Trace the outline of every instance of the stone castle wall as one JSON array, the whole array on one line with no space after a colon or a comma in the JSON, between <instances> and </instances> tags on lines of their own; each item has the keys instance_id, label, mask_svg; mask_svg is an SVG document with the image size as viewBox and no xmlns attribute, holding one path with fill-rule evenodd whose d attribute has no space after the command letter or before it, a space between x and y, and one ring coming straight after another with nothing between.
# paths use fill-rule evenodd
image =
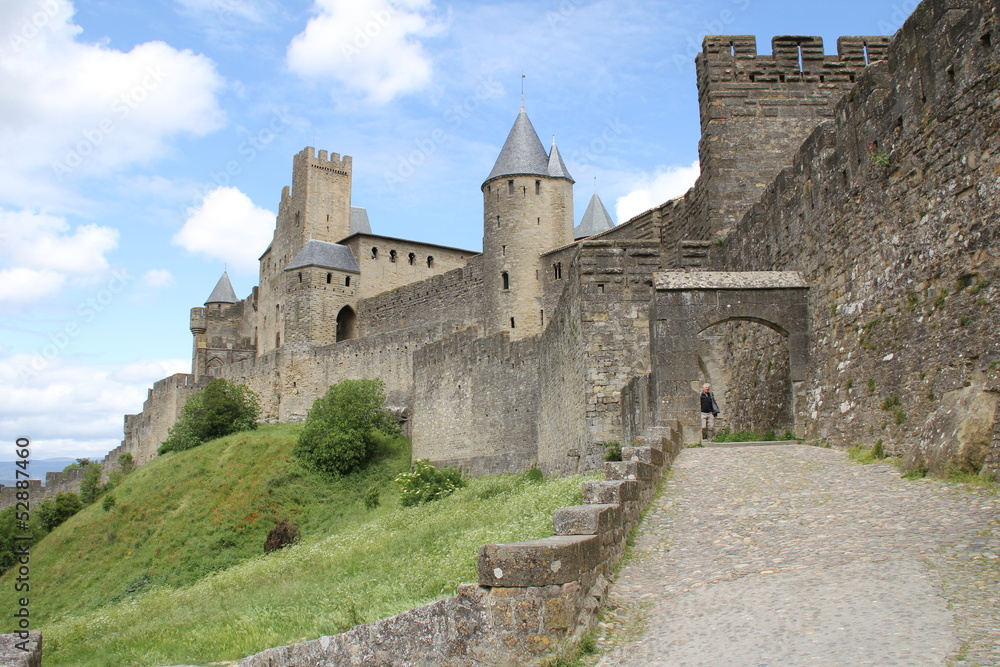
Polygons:
<instances>
[{"instance_id":1,"label":"stone castle wall","mask_svg":"<svg viewBox=\"0 0 1000 667\"><path fill-rule=\"evenodd\" d=\"M457 465L471 475L495 474L525 470L537 462L536 448L539 395L538 372L538 336L512 341L505 331L481 338L477 328L472 327L416 351L413 361L414 377L412 434L414 459L428 458L436 465Z\"/></svg>"},{"instance_id":2,"label":"stone castle wall","mask_svg":"<svg viewBox=\"0 0 1000 667\"><path fill-rule=\"evenodd\" d=\"M361 337L417 326L425 326L442 321L459 321L468 326L481 325L483 290L481 257L473 257L465 267L359 301L358 312Z\"/></svg>"},{"instance_id":3,"label":"stone castle wall","mask_svg":"<svg viewBox=\"0 0 1000 667\"><path fill-rule=\"evenodd\" d=\"M367 298L464 267L467 261L479 253L436 245L366 234L354 234L342 243L351 249L358 263L363 277L360 283L359 298Z\"/></svg>"},{"instance_id":4,"label":"stone castle wall","mask_svg":"<svg viewBox=\"0 0 1000 667\"><path fill-rule=\"evenodd\" d=\"M809 284L813 337L809 390L808 436L844 445L881 439L888 449L908 453L911 463L940 468L949 457L1000 469L995 412L1000 381L1000 314L997 309L1000 286L1000 137L1000 59L996 3L954 4L942 1L923 3L907 21L886 53L887 60L870 68L835 109L834 118L817 129L731 233L723 247L723 261L734 270L791 269L801 271ZM744 354L734 375L734 392L751 397L752 360Z\"/></svg>"},{"instance_id":5,"label":"stone castle wall","mask_svg":"<svg viewBox=\"0 0 1000 667\"><path fill-rule=\"evenodd\" d=\"M211 378L203 377L196 380L192 374L176 374L167 378L157 381L149 391L141 413L130 415L124 417L124 438L121 445L109 453L104 460L105 466L112 465L116 462L120 454L130 453L136 466L144 465L155 457L160 444L167 438L169 429L176 420L188 397L203 389Z\"/></svg>"}]
</instances>

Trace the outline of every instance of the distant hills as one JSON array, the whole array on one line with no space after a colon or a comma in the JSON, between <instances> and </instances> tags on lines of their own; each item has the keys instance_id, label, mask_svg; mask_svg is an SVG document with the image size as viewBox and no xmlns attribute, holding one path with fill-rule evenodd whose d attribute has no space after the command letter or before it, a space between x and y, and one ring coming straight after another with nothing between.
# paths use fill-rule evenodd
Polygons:
<instances>
[{"instance_id":1,"label":"distant hills","mask_svg":"<svg viewBox=\"0 0 1000 667\"><path fill-rule=\"evenodd\" d=\"M64 470L69 465L76 462L76 458L64 457L44 459L30 459L28 470L30 478L44 480L47 472L56 472ZM0 461L0 484L7 486L14 486L17 478L16 471L18 469L15 461Z\"/></svg>"}]
</instances>

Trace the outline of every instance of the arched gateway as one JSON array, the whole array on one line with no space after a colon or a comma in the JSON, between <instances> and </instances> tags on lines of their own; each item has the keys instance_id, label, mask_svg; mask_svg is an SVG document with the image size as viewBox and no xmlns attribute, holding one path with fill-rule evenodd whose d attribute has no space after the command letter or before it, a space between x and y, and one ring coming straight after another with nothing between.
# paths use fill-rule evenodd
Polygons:
<instances>
[{"instance_id":1,"label":"arched gateway","mask_svg":"<svg viewBox=\"0 0 1000 667\"><path fill-rule=\"evenodd\" d=\"M685 444L699 442L700 434L697 423L698 400L696 387L700 377L698 362L698 333L710 327L731 320L745 320L760 323L786 337L788 341L790 379L792 383L791 410L797 435L804 435L804 398L802 390L808 364L809 342L808 288L800 273L794 272L681 272L659 272L655 277L655 289L650 322L653 389L657 408L657 422L681 424Z\"/></svg>"}]
</instances>

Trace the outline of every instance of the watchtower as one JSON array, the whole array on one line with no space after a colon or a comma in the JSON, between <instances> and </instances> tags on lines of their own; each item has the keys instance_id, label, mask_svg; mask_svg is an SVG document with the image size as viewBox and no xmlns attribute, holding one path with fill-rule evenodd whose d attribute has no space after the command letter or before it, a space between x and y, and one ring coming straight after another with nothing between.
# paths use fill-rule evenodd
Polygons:
<instances>
[{"instance_id":1,"label":"watchtower","mask_svg":"<svg viewBox=\"0 0 1000 667\"><path fill-rule=\"evenodd\" d=\"M784 167L790 165L797 149L819 123L832 117L835 104L853 85L860 72L869 64L886 58L890 38L882 36L838 38L838 56L825 56L822 38L815 36L779 36L772 38L772 56L757 55L756 37L750 35L707 36L696 62L702 134L699 149L703 187L708 199L707 229L701 230L703 239L722 228L731 227L760 196L762 190Z\"/></svg>"},{"instance_id":2,"label":"watchtower","mask_svg":"<svg viewBox=\"0 0 1000 667\"><path fill-rule=\"evenodd\" d=\"M491 172L482 186L484 201L484 318L487 332L508 331L514 339L540 333L545 325L540 255L544 252L573 242L573 181L560 155L554 139L550 153L546 153L523 107L519 113Z\"/></svg>"}]
</instances>

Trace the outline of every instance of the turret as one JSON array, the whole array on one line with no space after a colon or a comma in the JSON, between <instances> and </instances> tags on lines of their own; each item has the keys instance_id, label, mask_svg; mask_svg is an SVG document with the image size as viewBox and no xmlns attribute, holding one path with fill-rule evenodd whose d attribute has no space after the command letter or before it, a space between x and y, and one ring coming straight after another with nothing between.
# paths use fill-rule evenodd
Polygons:
<instances>
[{"instance_id":1,"label":"turret","mask_svg":"<svg viewBox=\"0 0 1000 667\"><path fill-rule=\"evenodd\" d=\"M484 198L484 261L485 321L488 332L508 330L514 339L542 332L546 316L542 309L541 253L573 242L573 181L560 155L554 139L550 153L546 153L523 107L516 119L492 170L482 187Z\"/></svg>"},{"instance_id":2,"label":"turret","mask_svg":"<svg viewBox=\"0 0 1000 667\"><path fill-rule=\"evenodd\" d=\"M595 235L613 228L615 224L600 198L595 189L594 193L582 218L580 224L574 230L574 240L577 240Z\"/></svg>"}]
</instances>

